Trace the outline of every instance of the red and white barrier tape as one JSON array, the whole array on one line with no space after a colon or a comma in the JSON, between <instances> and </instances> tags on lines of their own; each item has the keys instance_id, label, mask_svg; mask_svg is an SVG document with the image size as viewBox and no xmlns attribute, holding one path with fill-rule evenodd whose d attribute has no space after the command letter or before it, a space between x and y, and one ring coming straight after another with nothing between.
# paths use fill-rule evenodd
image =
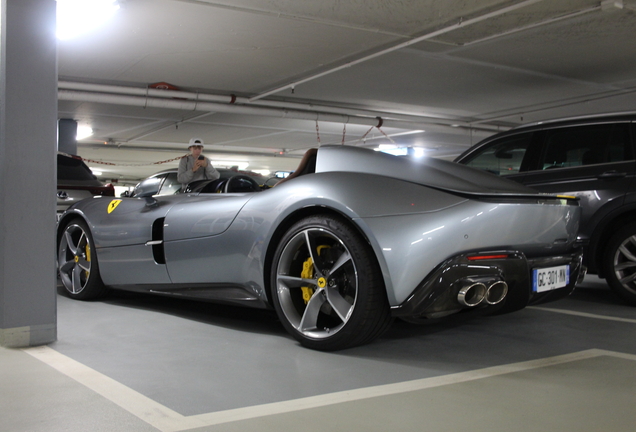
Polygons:
<instances>
[{"instance_id":1,"label":"red and white barrier tape","mask_svg":"<svg viewBox=\"0 0 636 432\"><path fill-rule=\"evenodd\" d=\"M177 157L167 160L160 161L154 162L133 164L119 163L106 162L102 161L89 159L80 157L81 156L67 154L60 152L58 153L72 158L81 160L86 163L106 165L113 166L144 166L157 165L175 161L179 160L183 157L188 155L189 153L182 156Z\"/></svg>"}]
</instances>

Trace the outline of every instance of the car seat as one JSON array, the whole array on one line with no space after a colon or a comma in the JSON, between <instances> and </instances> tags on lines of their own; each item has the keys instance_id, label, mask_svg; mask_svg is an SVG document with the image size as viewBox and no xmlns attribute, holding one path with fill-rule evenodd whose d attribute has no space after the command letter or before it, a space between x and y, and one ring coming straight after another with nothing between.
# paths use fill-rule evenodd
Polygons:
<instances>
[{"instance_id":1,"label":"car seat","mask_svg":"<svg viewBox=\"0 0 636 432\"><path fill-rule=\"evenodd\" d=\"M590 165L594 164L603 163L604 162L604 158L601 152L596 149L592 149L594 150L589 150L584 153L582 157L582 162L581 160L582 165Z\"/></svg>"},{"instance_id":2,"label":"car seat","mask_svg":"<svg viewBox=\"0 0 636 432\"><path fill-rule=\"evenodd\" d=\"M544 169L560 168L564 166L567 160L567 155L565 147L557 145L553 145L549 147L544 161Z\"/></svg>"}]
</instances>

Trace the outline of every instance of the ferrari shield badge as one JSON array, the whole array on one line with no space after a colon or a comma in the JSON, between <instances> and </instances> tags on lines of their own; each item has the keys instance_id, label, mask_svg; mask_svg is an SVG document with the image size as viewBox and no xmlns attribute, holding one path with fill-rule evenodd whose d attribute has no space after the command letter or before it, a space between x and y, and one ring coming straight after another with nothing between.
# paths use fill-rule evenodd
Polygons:
<instances>
[{"instance_id":1,"label":"ferrari shield badge","mask_svg":"<svg viewBox=\"0 0 636 432\"><path fill-rule=\"evenodd\" d=\"M107 209L108 213L108 214L112 213L115 209L121 202L123 200L119 199L115 199L110 202Z\"/></svg>"}]
</instances>

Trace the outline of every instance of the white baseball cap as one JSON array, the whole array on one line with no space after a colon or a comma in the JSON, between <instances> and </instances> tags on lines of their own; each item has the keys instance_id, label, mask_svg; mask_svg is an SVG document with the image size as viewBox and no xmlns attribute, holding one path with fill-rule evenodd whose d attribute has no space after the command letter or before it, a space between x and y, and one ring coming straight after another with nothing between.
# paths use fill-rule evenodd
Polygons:
<instances>
[{"instance_id":1,"label":"white baseball cap","mask_svg":"<svg viewBox=\"0 0 636 432\"><path fill-rule=\"evenodd\" d=\"M189 148L195 146L199 146L203 147L204 145L203 140L200 138L194 138L190 139L190 140L188 149Z\"/></svg>"}]
</instances>

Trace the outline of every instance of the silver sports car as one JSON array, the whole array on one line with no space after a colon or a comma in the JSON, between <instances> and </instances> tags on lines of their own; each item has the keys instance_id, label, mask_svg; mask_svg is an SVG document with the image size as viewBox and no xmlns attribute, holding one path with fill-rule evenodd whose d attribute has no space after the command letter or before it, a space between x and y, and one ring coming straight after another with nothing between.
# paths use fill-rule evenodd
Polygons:
<instances>
[{"instance_id":1,"label":"silver sports car","mask_svg":"<svg viewBox=\"0 0 636 432\"><path fill-rule=\"evenodd\" d=\"M249 177L240 176L194 184L178 195L155 197L151 186L133 198L96 197L76 203L60 219L58 229L58 259L60 279L72 299L98 298L111 288L275 309L284 327L304 346L321 350L335 350L367 343L386 331L394 317L417 321L473 310L489 313L511 312L531 304L557 299L570 293L583 271L577 240L580 208L573 197L540 194L521 185L472 168L432 158L413 160L349 146L325 146L307 153L296 172L273 188L263 190Z\"/></svg>"}]
</instances>

